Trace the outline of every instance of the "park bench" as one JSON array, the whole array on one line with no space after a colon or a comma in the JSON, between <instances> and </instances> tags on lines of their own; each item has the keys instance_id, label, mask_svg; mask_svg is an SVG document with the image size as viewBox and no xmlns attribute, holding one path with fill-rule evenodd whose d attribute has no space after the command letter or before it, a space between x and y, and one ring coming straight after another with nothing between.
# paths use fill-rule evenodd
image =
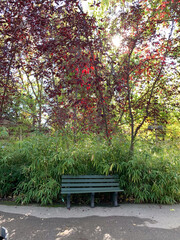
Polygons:
<instances>
[{"instance_id":1,"label":"park bench","mask_svg":"<svg viewBox=\"0 0 180 240\"><path fill-rule=\"evenodd\" d=\"M114 206L118 206L117 198L118 194L118 192L123 192L123 191L119 186L119 177L115 175L107 175L109 176L101 175L82 175L74 176L68 175L64 175L62 176L61 189L61 194L67 194L67 208L70 209L70 198L71 194L91 193L91 207L94 207L94 197L95 193L105 192L109 192L113 193L113 200Z\"/></svg>"}]
</instances>

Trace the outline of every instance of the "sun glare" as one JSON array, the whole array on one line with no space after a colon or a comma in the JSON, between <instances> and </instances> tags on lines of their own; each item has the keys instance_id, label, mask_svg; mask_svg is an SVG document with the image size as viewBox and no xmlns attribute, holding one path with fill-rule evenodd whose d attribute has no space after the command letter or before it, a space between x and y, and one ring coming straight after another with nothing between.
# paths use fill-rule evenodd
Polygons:
<instances>
[{"instance_id":1,"label":"sun glare","mask_svg":"<svg viewBox=\"0 0 180 240\"><path fill-rule=\"evenodd\" d=\"M87 12L89 8L88 3L90 1L84 0L80 2L82 3L81 4L83 8L84 12Z\"/></svg>"},{"instance_id":2,"label":"sun glare","mask_svg":"<svg viewBox=\"0 0 180 240\"><path fill-rule=\"evenodd\" d=\"M115 35L114 37L113 35L112 42L115 47L119 47L121 43L121 39L119 35Z\"/></svg>"}]
</instances>

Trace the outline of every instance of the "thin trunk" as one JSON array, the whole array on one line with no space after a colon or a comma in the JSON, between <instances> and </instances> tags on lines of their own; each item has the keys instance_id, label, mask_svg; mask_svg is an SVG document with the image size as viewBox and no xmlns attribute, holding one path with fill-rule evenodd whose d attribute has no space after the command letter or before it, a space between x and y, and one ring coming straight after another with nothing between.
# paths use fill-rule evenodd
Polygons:
<instances>
[{"instance_id":1,"label":"thin trunk","mask_svg":"<svg viewBox=\"0 0 180 240\"><path fill-rule=\"evenodd\" d=\"M75 144L77 141L77 113L76 106L74 106L74 112L73 117L74 125L73 127L74 139ZM75 101L77 101L77 89L76 87L75 97Z\"/></svg>"},{"instance_id":2,"label":"thin trunk","mask_svg":"<svg viewBox=\"0 0 180 240\"><path fill-rule=\"evenodd\" d=\"M4 107L5 99L7 91L8 85L10 79L10 75L11 67L13 60L15 56L15 52L13 53L12 54L8 68L7 73L7 77L6 82L4 86L4 90L3 92L1 104L0 109L0 118L1 120L4 111Z\"/></svg>"},{"instance_id":3,"label":"thin trunk","mask_svg":"<svg viewBox=\"0 0 180 240\"><path fill-rule=\"evenodd\" d=\"M20 130L19 141L22 141L23 140L22 135L22 128L20 126Z\"/></svg>"},{"instance_id":4,"label":"thin trunk","mask_svg":"<svg viewBox=\"0 0 180 240\"><path fill-rule=\"evenodd\" d=\"M127 94L128 94L127 96L129 111L131 122L131 142L129 152L130 156L133 155L134 151L134 142L135 138L134 133L134 118L132 110L131 93L131 88L129 79L130 71L130 59L134 49L136 45L136 41L138 40L135 40L133 44L132 48L128 57L127 68L127 73L126 71L127 77L127 87L128 89Z\"/></svg>"},{"instance_id":5,"label":"thin trunk","mask_svg":"<svg viewBox=\"0 0 180 240\"><path fill-rule=\"evenodd\" d=\"M39 132L41 132L41 126L42 112L42 106L40 101L39 106L39 113L38 126Z\"/></svg>"},{"instance_id":6,"label":"thin trunk","mask_svg":"<svg viewBox=\"0 0 180 240\"><path fill-rule=\"evenodd\" d=\"M43 85L42 78L41 81L37 82L38 86L38 93L39 97L38 95L39 109L39 117L38 122L39 120L38 129L39 127L39 132L41 132L41 128L42 116L42 97Z\"/></svg>"},{"instance_id":7,"label":"thin trunk","mask_svg":"<svg viewBox=\"0 0 180 240\"><path fill-rule=\"evenodd\" d=\"M129 157L132 157L134 153L134 150L135 138L136 137L132 136L130 146L129 153Z\"/></svg>"}]
</instances>

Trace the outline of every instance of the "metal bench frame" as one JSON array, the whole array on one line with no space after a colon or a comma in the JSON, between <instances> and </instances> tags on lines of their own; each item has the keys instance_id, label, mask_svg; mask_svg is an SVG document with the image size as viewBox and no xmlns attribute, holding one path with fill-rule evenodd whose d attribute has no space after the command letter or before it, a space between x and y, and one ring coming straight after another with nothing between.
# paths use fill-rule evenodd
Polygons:
<instances>
[{"instance_id":1,"label":"metal bench frame","mask_svg":"<svg viewBox=\"0 0 180 240\"><path fill-rule=\"evenodd\" d=\"M106 192L112 192L113 194L113 200L114 206L118 206L117 195L118 197L118 192L122 192L125 190L120 189L119 184L119 177L115 175L107 175L109 176L101 175L80 175L76 176L66 175L62 175L61 190L61 194L67 194L67 208L70 209L70 198L71 194L91 193L91 207L94 207L94 199L95 193Z\"/></svg>"}]
</instances>

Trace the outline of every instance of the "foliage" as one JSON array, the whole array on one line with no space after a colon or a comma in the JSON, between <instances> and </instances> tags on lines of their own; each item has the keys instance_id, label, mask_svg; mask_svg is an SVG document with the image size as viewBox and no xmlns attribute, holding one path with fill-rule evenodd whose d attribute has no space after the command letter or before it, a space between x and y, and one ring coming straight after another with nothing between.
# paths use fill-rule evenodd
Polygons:
<instances>
[{"instance_id":1,"label":"foliage","mask_svg":"<svg viewBox=\"0 0 180 240\"><path fill-rule=\"evenodd\" d=\"M142 147L139 150L138 155L135 155L133 159L127 163L128 167L126 167L122 170L124 178L120 183L125 186L126 191L126 195L135 197L135 202L167 203L169 204L175 201L179 201L180 197L179 186L179 174L177 170L178 168L179 170L178 151L173 156L173 161L167 153L168 150L163 149L159 146L151 147L152 148L150 152L144 151L143 152ZM168 194L171 192L171 195ZM170 148L166 146L168 149Z\"/></svg>"},{"instance_id":2,"label":"foliage","mask_svg":"<svg viewBox=\"0 0 180 240\"><path fill-rule=\"evenodd\" d=\"M138 2L129 0L123 1L104 0L101 2L93 1L90 8L92 14L85 14L78 1L61 0L36 2L30 0L26 4L22 1L1 1L0 7L1 25L1 41L2 65L0 75L0 117L8 119L12 119L25 125L29 124L31 129L42 131L43 126L50 126L54 129L66 131L67 126L73 129L75 142L79 131L86 132L103 133L109 143L112 133L121 128L124 121L131 130L131 150L133 150L135 139L144 123L151 118L155 109L154 103L155 99L159 107L163 103L164 108L168 109L168 114L173 105L177 106L172 111L177 111L178 80L175 80L178 75L179 64L178 59L178 6L177 1L170 2L158 1L150 2L142 0ZM117 48L111 44L112 38L117 36L121 37L121 45ZM156 110L157 116L165 121L162 109ZM168 36L163 32L168 31ZM171 74L167 73L171 70Z\"/></svg>"},{"instance_id":3,"label":"foliage","mask_svg":"<svg viewBox=\"0 0 180 240\"><path fill-rule=\"evenodd\" d=\"M180 198L179 191L180 181L179 177L180 167L178 157L179 153L178 146L172 146L171 142L161 145L141 141L137 142L134 157L128 161L128 156L129 140L122 135L112 137L112 146L109 146L103 137L96 137L93 135L79 135L79 140L75 145L71 136L64 136L58 134L51 136L41 134L27 139L23 141L8 145L1 149L0 160L0 167L1 171L0 178L0 197L13 195L17 202L25 203L35 202L43 205L50 204L57 201L61 198L60 194L61 174L70 174L74 175L81 174L118 174L120 179L120 185L125 191L126 198L133 198L137 202L168 203L179 202Z\"/></svg>"},{"instance_id":4,"label":"foliage","mask_svg":"<svg viewBox=\"0 0 180 240\"><path fill-rule=\"evenodd\" d=\"M7 138L8 137L8 133L7 128L3 127L0 127L0 139L3 138Z\"/></svg>"},{"instance_id":5,"label":"foliage","mask_svg":"<svg viewBox=\"0 0 180 240\"><path fill-rule=\"evenodd\" d=\"M61 174L102 174L117 173L127 196L131 196L140 202L160 202L167 203L179 201L178 189L179 185L179 168L177 148L175 144L178 140L179 120L179 86L179 5L177 0L171 1L153 1L111 0L93 1L90 7L89 14L83 12L78 0L46 0L40 1L30 0L26 1L4 0L0 2L0 56L1 62L0 75L0 137L3 141L0 151L0 196L14 195L18 201L26 203L35 201L44 204L51 203L59 198ZM145 138L152 141L154 132L148 132L148 123L163 126L162 134L165 141L158 147L158 135L155 129L156 141L155 146L149 147L149 143L144 143ZM114 37L120 39L120 46L113 46L111 42ZM3 125L4 120L13 120L13 126ZM7 142L13 133L13 143ZM33 136L26 139L25 133ZM170 151L168 140L172 140ZM48 135L43 134L43 129Z\"/></svg>"}]
</instances>

